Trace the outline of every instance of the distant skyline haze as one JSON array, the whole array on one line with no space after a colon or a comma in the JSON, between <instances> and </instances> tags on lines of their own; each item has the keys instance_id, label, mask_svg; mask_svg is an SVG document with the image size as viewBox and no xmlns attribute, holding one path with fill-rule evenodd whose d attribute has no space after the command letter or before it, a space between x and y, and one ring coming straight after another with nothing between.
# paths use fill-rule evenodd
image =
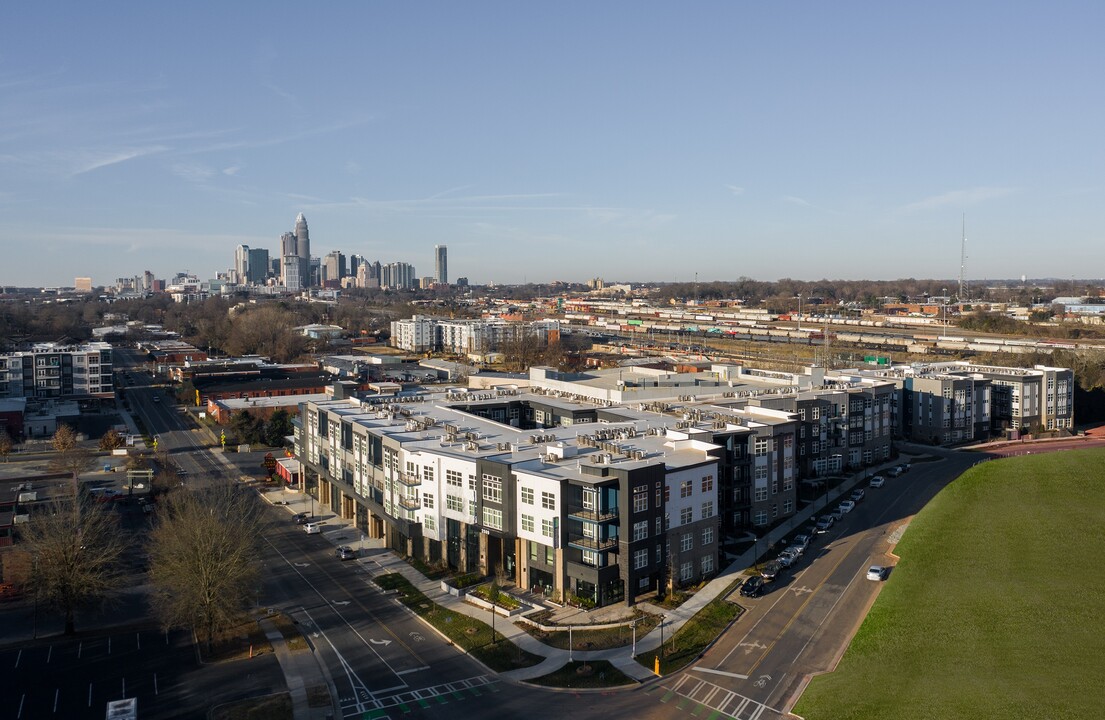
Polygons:
<instances>
[{"instance_id":1,"label":"distant skyline haze","mask_svg":"<svg viewBox=\"0 0 1105 720\"><path fill-rule=\"evenodd\" d=\"M148 269L161 279L186 270L205 280L232 267L238 244L276 250L300 211L310 219L313 256L335 249L372 260L413 263L420 277L434 275L435 246L449 246L449 277L467 276L475 284L588 280L641 281L832 279L958 278L961 217L967 213L967 278L1097 277L1105 274L1105 145L1100 140L1103 4L1090 2L937 2L920 5L611 2L538 4L368 3L306 7L300 4L134 3L114 6L16 1L4 7L8 38L0 53L0 209L7 219L1 284L67 286L79 275L105 286Z\"/></svg>"}]
</instances>

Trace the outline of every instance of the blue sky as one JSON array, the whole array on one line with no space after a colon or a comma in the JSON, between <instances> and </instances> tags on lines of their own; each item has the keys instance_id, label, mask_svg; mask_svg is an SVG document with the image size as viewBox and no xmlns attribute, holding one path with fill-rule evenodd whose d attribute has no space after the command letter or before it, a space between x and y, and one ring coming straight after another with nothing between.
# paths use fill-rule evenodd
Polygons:
<instances>
[{"instance_id":1,"label":"blue sky","mask_svg":"<svg viewBox=\"0 0 1105 720\"><path fill-rule=\"evenodd\" d=\"M961 215L967 214L968 277L1099 277L1105 260L1105 144L1102 139L1105 3L937 2L930 3L384 2L282 3L49 3L18 0L5 5L5 42L0 48L0 210L6 217L0 284L69 285L80 274L102 284L149 269L162 278L184 269L205 278L231 266L236 244L275 248L301 210L309 220L314 255L338 249L386 262L402 260L431 275L433 244L449 245L450 273L479 283L563 280L713 280L717 279L957 277Z\"/></svg>"}]
</instances>

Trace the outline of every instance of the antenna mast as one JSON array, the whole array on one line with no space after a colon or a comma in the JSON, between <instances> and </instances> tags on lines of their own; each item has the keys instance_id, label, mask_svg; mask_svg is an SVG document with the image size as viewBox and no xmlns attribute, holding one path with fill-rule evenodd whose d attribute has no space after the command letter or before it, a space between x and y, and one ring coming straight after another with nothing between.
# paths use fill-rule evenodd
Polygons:
<instances>
[{"instance_id":1,"label":"antenna mast","mask_svg":"<svg viewBox=\"0 0 1105 720\"><path fill-rule=\"evenodd\" d=\"M967 242L965 230L965 212L962 219L961 262L959 280L958 298L959 302L963 302L965 295L965 282L964 277L966 256L966 244Z\"/></svg>"}]
</instances>

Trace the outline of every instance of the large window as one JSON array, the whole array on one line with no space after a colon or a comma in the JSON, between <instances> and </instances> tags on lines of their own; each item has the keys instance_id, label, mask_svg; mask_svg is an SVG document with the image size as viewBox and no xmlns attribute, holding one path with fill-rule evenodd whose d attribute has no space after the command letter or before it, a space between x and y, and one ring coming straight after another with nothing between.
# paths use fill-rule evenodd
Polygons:
<instances>
[{"instance_id":1,"label":"large window","mask_svg":"<svg viewBox=\"0 0 1105 720\"><path fill-rule=\"evenodd\" d=\"M600 555L597 551L582 550L581 560L583 564L596 567L600 565Z\"/></svg>"},{"instance_id":2,"label":"large window","mask_svg":"<svg viewBox=\"0 0 1105 720\"><path fill-rule=\"evenodd\" d=\"M681 508L680 515L680 524L683 525L690 524L693 520L693 509L689 507Z\"/></svg>"},{"instance_id":3,"label":"large window","mask_svg":"<svg viewBox=\"0 0 1105 720\"><path fill-rule=\"evenodd\" d=\"M647 492L638 492L633 494L633 512L643 512L648 510L648 497Z\"/></svg>"},{"instance_id":4,"label":"large window","mask_svg":"<svg viewBox=\"0 0 1105 720\"><path fill-rule=\"evenodd\" d=\"M534 492L533 488L523 486L521 489L521 500L522 504L530 505L534 505Z\"/></svg>"},{"instance_id":5,"label":"large window","mask_svg":"<svg viewBox=\"0 0 1105 720\"><path fill-rule=\"evenodd\" d=\"M451 470L445 470L445 476L447 485L453 486L458 488L462 487L462 475L459 471Z\"/></svg>"},{"instance_id":6,"label":"large window","mask_svg":"<svg viewBox=\"0 0 1105 720\"><path fill-rule=\"evenodd\" d=\"M640 521L633 524L633 541L638 541L647 539L648 535L648 520Z\"/></svg>"},{"instance_id":7,"label":"large window","mask_svg":"<svg viewBox=\"0 0 1105 720\"><path fill-rule=\"evenodd\" d=\"M543 491L541 494L542 500L542 505L543 509L552 510L556 509L555 495L552 493Z\"/></svg>"},{"instance_id":8,"label":"large window","mask_svg":"<svg viewBox=\"0 0 1105 720\"><path fill-rule=\"evenodd\" d=\"M430 465L425 465L427 466L423 466L423 477L425 481L430 482L434 482L434 467Z\"/></svg>"},{"instance_id":9,"label":"large window","mask_svg":"<svg viewBox=\"0 0 1105 720\"><path fill-rule=\"evenodd\" d=\"M714 502L712 501L702 502L701 509L701 518L704 519L709 518L714 516Z\"/></svg>"},{"instance_id":10,"label":"large window","mask_svg":"<svg viewBox=\"0 0 1105 720\"><path fill-rule=\"evenodd\" d=\"M701 558L701 571L703 575L706 575L712 573L714 568L714 560L713 555L707 555Z\"/></svg>"},{"instance_id":11,"label":"large window","mask_svg":"<svg viewBox=\"0 0 1105 720\"><path fill-rule=\"evenodd\" d=\"M533 515L521 514L521 527L522 531L535 532L535 520Z\"/></svg>"},{"instance_id":12,"label":"large window","mask_svg":"<svg viewBox=\"0 0 1105 720\"><path fill-rule=\"evenodd\" d=\"M461 513L464 511L464 503L462 498L446 494L446 509Z\"/></svg>"},{"instance_id":13,"label":"large window","mask_svg":"<svg viewBox=\"0 0 1105 720\"><path fill-rule=\"evenodd\" d=\"M691 480L685 480L680 482L680 497L683 498L690 497L693 492L693 485Z\"/></svg>"},{"instance_id":14,"label":"large window","mask_svg":"<svg viewBox=\"0 0 1105 720\"><path fill-rule=\"evenodd\" d=\"M693 533L686 533L681 536L680 543L680 548L681 552L687 552L693 550Z\"/></svg>"},{"instance_id":15,"label":"large window","mask_svg":"<svg viewBox=\"0 0 1105 720\"><path fill-rule=\"evenodd\" d=\"M712 544L714 539L714 527L707 527L703 529L702 536L701 544L704 546Z\"/></svg>"},{"instance_id":16,"label":"large window","mask_svg":"<svg viewBox=\"0 0 1105 720\"><path fill-rule=\"evenodd\" d=\"M542 535L549 538L554 538L554 521L549 519L542 519Z\"/></svg>"},{"instance_id":17,"label":"large window","mask_svg":"<svg viewBox=\"0 0 1105 720\"><path fill-rule=\"evenodd\" d=\"M500 503L502 502L502 480L496 476L485 474L482 476L483 484L483 497L485 501Z\"/></svg>"},{"instance_id":18,"label":"large window","mask_svg":"<svg viewBox=\"0 0 1105 720\"><path fill-rule=\"evenodd\" d=\"M768 513L764 510L759 510L754 514L753 521L753 525L759 526L766 525L768 521Z\"/></svg>"},{"instance_id":19,"label":"large window","mask_svg":"<svg viewBox=\"0 0 1105 720\"><path fill-rule=\"evenodd\" d=\"M701 489L703 493L712 492L714 488L714 475L707 475L702 478Z\"/></svg>"},{"instance_id":20,"label":"large window","mask_svg":"<svg viewBox=\"0 0 1105 720\"><path fill-rule=\"evenodd\" d=\"M503 526L503 517L502 510L496 508L484 507L483 512L483 523L487 528L501 530Z\"/></svg>"},{"instance_id":21,"label":"large window","mask_svg":"<svg viewBox=\"0 0 1105 720\"><path fill-rule=\"evenodd\" d=\"M757 501L766 501L768 498L768 489L765 487L755 487L754 500Z\"/></svg>"},{"instance_id":22,"label":"large window","mask_svg":"<svg viewBox=\"0 0 1105 720\"><path fill-rule=\"evenodd\" d=\"M430 530L435 530L436 526L435 518L428 515L424 517L423 522L425 529Z\"/></svg>"},{"instance_id":23,"label":"large window","mask_svg":"<svg viewBox=\"0 0 1105 720\"><path fill-rule=\"evenodd\" d=\"M649 562L649 552L647 548L643 549L637 550L634 553L634 569L641 569L646 567Z\"/></svg>"},{"instance_id":24,"label":"large window","mask_svg":"<svg viewBox=\"0 0 1105 720\"><path fill-rule=\"evenodd\" d=\"M681 582L687 582L691 580L693 576L693 561L681 563L679 576Z\"/></svg>"},{"instance_id":25,"label":"large window","mask_svg":"<svg viewBox=\"0 0 1105 720\"><path fill-rule=\"evenodd\" d=\"M422 500L423 498L423 507L429 509L434 509L434 494L423 493Z\"/></svg>"}]
</instances>

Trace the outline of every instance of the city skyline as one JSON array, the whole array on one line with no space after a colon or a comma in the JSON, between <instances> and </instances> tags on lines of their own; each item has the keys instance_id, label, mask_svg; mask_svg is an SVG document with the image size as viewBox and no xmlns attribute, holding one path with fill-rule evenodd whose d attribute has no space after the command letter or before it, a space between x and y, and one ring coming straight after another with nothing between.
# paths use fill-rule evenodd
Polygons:
<instances>
[{"instance_id":1,"label":"city skyline","mask_svg":"<svg viewBox=\"0 0 1105 720\"><path fill-rule=\"evenodd\" d=\"M101 286L148 269L161 278L185 270L205 279L234 266L235 247L265 248L275 258L290 217L308 215L315 248L430 266L435 246L450 246L456 256L448 275L501 284L593 278L666 282L690 280L957 277L961 218L967 215L967 278L1098 276L1105 257L1099 210L1105 195L1096 125L1102 102L1092 91L1105 54L1094 34L1105 13L1097 4L950 4L877 9L858 4L803 8L707 3L689 10L650 3L541 7L352 6L311 13L288 3L271 4L264 12L199 2L186 15L170 6L136 6L122 17L77 4L59 8L23 2L8 10L14 32L0 67L0 207L8 217L8 257L0 284L30 286L70 285L80 275Z\"/></svg>"}]
</instances>

